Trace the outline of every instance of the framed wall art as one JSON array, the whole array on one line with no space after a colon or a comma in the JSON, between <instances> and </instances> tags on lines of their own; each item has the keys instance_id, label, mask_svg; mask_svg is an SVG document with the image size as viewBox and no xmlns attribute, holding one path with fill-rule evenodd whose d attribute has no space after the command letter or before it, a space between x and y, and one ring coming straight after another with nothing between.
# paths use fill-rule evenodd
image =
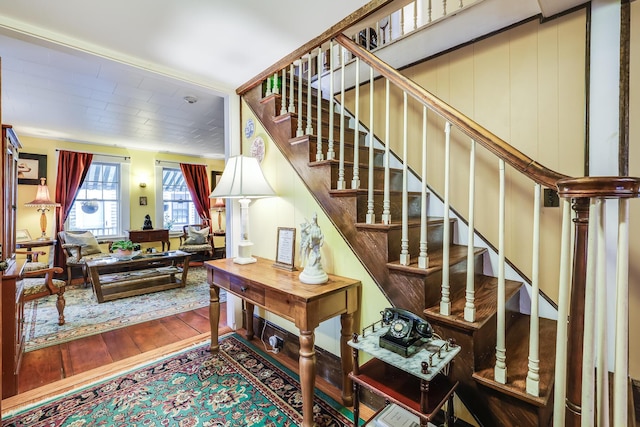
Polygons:
<instances>
[{"instance_id":1,"label":"framed wall art","mask_svg":"<svg viewBox=\"0 0 640 427\"><path fill-rule=\"evenodd\" d=\"M43 155L26 153L20 153L17 166L18 172L18 184L35 185L40 184L40 178L47 178L47 156Z\"/></svg>"},{"instance_id":2,"label":"framed wall art","mask_svg":"<svg viewBox=\"0 0 640 427\"><path fill-rule=\"evenodd\" d=\"M140 196L139 199L139 205L142 206L146 206L147 204L147 197L145 196Z\"/></svg>"},{"instance_id":3,"label":"framed wall art","mask_svg":"<svg viewBox=\"0 0 640 427\"><path fill-rule=\"evenodd\" d=\"M284 269L290 271L296 270L295 265L295 242L296 228L278 227L277 232L277 238L276 259L273 265L275 267Z\"/></svg>"}]
</instances>

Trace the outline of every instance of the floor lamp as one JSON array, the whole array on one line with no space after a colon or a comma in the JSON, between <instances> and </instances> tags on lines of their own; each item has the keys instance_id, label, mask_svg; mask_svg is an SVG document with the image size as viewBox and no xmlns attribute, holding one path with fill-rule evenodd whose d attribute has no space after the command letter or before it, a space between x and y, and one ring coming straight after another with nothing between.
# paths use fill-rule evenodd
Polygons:
<instances>
[{"instance_id":1,"label":"floor lamp","mask_svg":"<svg viewBox=\"0 0 640 427\"><path fill-rule=\"evenodd\" d=\"M47 178L40 178L40 183L37 189L36 198L32 201L28 203L25 203L25 207L38 207L37 211L41 212L40 223L41 231L42 233L38 240L46 240L50 239L46 235L47 223L46 212L50 210L51 207L59 207L60 204L51 201L48 188L45 183Z\"/></svg>"},{"instance_id":2,"label":"floor lamp","mask_svg":"<svg viewBox=\"0 0 640 427\"><path fill-rule=\"evenodd\" d=\"M249 238L249 234L248 209L251 199L255 198L270 197L276 195L264 176L257 159L253 157L243 156L236 156L229 158L219 182L209 197L212 198L227 198L238 199L241 207L241 239L238 245L238 256L232 260L239 264L247 264L256 262L256 258L251 256L251 248L253 245Z\"/></svg>"}]
</instances>

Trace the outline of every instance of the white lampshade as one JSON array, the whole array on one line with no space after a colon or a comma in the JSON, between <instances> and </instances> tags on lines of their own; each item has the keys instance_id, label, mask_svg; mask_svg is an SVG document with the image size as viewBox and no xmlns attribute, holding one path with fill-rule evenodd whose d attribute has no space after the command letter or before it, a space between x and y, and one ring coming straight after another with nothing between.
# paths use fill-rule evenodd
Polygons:
<instances>
[{"instance_id":1,"label":"white lampshade","mask_svg":"<svg viewBox=\"0 0 640 427\"><path fill-rule=\"evenodd\" d=\"M241 239L238 245L238 256L234 258L234 262L240 264L247 264L256 262L256 258L251 256L251 248L253 245L249 239L249 232L248 209L250 203L250 199L257 198L275 196L276 194L265 178L257 159L253 157L243 156L236 156L230 158L225 166L222 176L209 198L234 198L238 199L241 207Z\"/></svg>"},{"instance_id":2,"label":"white lampshade","mask_svg":"<svg viewBox=\"0 0 640 427\"><path fill-rule=\"evenodd\" d=\"M257 159L253 157L243 156L230 157L226 165L220 180L209 197L212 198L255 198L275 196L276 194L265 178Z\"/></svg>"}]
</instances>

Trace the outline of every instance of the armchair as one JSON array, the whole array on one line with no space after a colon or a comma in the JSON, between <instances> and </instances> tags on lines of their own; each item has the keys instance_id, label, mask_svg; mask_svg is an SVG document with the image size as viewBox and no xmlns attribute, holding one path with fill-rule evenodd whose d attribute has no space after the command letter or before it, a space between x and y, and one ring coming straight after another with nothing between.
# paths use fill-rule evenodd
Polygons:
<instances>
[{"instance_id":1,"label":"armchair","mask_svg":"<svg viewBox=\"0 0 640 427\"><path fill-rule=\"evenodd\" d=\"M88 275L85 261L98 258L109 257L111 254L103 252L95 236L89 231L60 231L58 234L58 239L64 252L66 257L67 273L67 285L71 284L72 273L72 269L76 267L81 268L85 287L88 281ZM108 242L110 249L111 242Z\"/></svg>"},{"instance_id":2,"label":"armchair","mask_svg":"<svg viewBox=\"0 0 640 427\"><path fill-rule=\"evenodd\" d=\"M44 269L32 269L35 267L28 265L33 263L28 262L23 265L21 273L22 282L24 291L24 302L51 295L57 295L56 307L59 314L58 324L61 325L65 324L64 311L66 303L64 296L66 283L62 280L52 278L54 274L58 274L62 273L63 269L59 267L48 267Z\"/></svg>"},{"instance_id":3,"label":"armchair","mask_svg":"<svg viewBox=\"0 0 640 427\"><path fill-rule=\"evenodd\" d=\"M202 224L187 225L183 226L183 235L180 236L180 245L179 250L191 253L201 253L204 257L215 258L221 258L219 248L215 248L215 246L212 233L209 225L206 222Z\"/></svg>"}]
</instances>

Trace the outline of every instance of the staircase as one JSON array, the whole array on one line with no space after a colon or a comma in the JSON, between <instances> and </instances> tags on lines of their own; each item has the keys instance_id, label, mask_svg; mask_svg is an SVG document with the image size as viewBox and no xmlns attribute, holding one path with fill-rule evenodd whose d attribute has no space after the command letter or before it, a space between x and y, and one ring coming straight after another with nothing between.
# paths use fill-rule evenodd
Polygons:
<instances>
[{"instance_id":1,"label":"staircase","mask_svg":"<svg viewBox=\"0 0 640 427\"><path fill-rule=\"evenodd\" d=\"M367 184L365 179L359 189L336 190L339 160L316 161L317 135L296 136L299 115L288 113L280 116L282 98L278 95L263 96L263 88L259 86L244 94L244 99L332 221L394 306L424 314L439 335L456 339L463 349L454 366L454 374L459 381L458 395L482 426L550 426L555 350L555 321L541 319L541 346L544 350L544 359L540 362L541 397L532 397L524 391L527 368L529 318L519 313L518 300L522 283L507 281L507 306L511 308L508 317L508 348L513 349L508 358L509 385L499 384L492 379L495 360L497 278L478 274L475 278L477 317L475 322L464 321L467 247L451 244L449 265L452 307L451 315L441 315L439 308L442 276L443 218L428 218L429 269L422 269L414 265L404 266L399 263L398 249L401 238L401 225L397 220L389 224L366 224L364 220L367 210ZM417 254L420 221L419 202L410 204L419 208L409 211L409 251ZM401 180L391 179L391 202L392 218L400 218ZM474 248L475 271L481 271L486 248ZM345 159L345 180L350 183L353 169L353 155ZM382 209L381 190L375 190L375 216L380 217ZM383 178L381 166L375 175L376 188L381 188ZM339 117L333 130L335 141L340 140ZM368 164L360 163L360 176L367 176ZM329 115L328 101L322 100L322 109ZM363 151L358 158L367 160L365 147L359 147ZM312 89L312 106L317 104L316 93ZM328 138L328 127L323 125L323 138ZM420 194L411 193L408 197L419 200ZM301 111L306 111L306 90ZM319 129L315 119L312 128ZM390 175L403 173L396 169ZM326 139L323 144L326 159Z\"/></svg>"}]
</instances>

